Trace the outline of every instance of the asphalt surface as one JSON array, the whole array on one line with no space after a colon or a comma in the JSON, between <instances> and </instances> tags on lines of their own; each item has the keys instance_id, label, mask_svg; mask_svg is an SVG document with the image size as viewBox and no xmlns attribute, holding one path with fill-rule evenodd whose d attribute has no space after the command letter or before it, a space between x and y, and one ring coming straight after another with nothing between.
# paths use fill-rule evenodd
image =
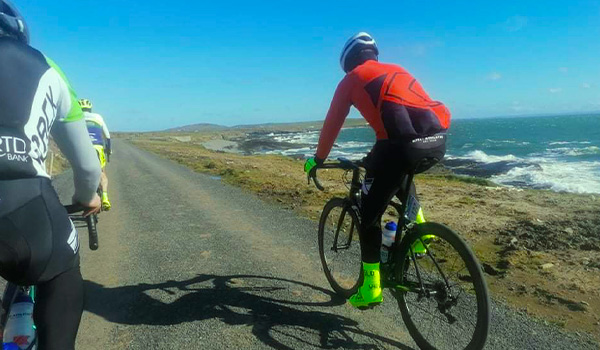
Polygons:
<instances>
[{"instance_id":1,"label":"asphalt surface","mask_svg":"<svg viewBox=\"0 0 600 350\"><path fill-rule=\"evenodd\" d=\"M101 214L99 224L100 248L97 252L88 250L86 229L79 229L82 245L82 272L85 280L86 306L78 338L78 349L360 349L416 349L401 320L397 306L390 298L381 307L366 311L354 310L333 294L322 272L318 256L316 223L299 217L293 212L279 208L237 188L222 184L217 178L195 173L175 163L116 140L114 144L115 152L108 167L113 210ZM493 311L493 327L486 349L598 349L581 337L564 334L557 328L543 324L495 304ZM54 180L55 186L66 202L72 194L71 175L67 172Z\"/></svg>"}]
</instances>

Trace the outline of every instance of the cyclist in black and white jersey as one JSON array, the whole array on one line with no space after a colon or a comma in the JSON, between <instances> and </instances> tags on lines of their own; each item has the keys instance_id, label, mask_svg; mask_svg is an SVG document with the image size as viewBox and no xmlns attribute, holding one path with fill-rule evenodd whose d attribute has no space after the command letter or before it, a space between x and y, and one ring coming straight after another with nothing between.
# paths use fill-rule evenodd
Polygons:
<instances>
[{"instance_id":1,"label":"cyclist in black and white jersey","mask_svg":"<svg viewBox=\"0 0 600 350\"><path fill-rule=\"evenodd\" d=\"M83 115L74 93L61 70L40 52L30 47L27 27L22 17L8 0L0 0L0 275L7 280L20 285L38 285L34 318L38 333L38 349L73 349L83 309L83 285L79 265L79 243L77 233L51 184L45 165L51 135L72 166L75 189L73 201L88 208L86 215L100 211L101 202L96 193L100 176L100 164L88 135Z\"/></svg>"}]
</instances>

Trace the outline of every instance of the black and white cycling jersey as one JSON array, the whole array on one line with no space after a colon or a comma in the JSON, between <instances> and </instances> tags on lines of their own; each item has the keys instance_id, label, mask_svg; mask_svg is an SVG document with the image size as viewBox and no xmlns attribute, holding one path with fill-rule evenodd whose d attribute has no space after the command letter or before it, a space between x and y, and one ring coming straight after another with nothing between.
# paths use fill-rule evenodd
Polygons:
<instances>
[{"instance_id":1,"label":"black and white cycling jersey","mask_svg":"<svg viewBox=\"0 0 600 350\"><path fill-rule=\"evenodd\" d=\"M85 202L91 200L98 184L99 172L99 164L88 136L83 115L74 92L60 68L51 60L38 51L12 38L2 37L0 41L0 180L9 180L38 177L49 177L46 171L45 162L49 149L49 141L51 133L59 147L73 166L75 182L75 199Z\"/></svg>"}]
</instances>

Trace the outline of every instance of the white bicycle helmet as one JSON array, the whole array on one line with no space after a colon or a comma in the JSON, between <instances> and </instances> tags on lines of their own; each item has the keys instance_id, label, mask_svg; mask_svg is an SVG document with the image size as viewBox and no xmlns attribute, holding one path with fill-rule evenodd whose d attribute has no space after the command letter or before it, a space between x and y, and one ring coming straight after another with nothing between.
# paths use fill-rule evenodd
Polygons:
<instances>
[{"instance_id":1,"label":"white bicycle helmet","mask_svg":"<svg viewBox=\"0 0 600 350\"><path fill-rule=\"evenodd\" d=\"M342 68L346 73L350 70L347 68L347 64L354 56L362 51L367 50L373 51L376 56L380 53L379 52L375 41L371 35L365 32L359 32L350 38L346 43L343 48L340 58L340 64Z\"/></svg>"},{"instance_id":2,"label":"white bicycle helmet","mask_svg":"<svg viewBox=\"0 0 600 350\"><path fill-rule=\"evenodd\" d=\"M8 0L0 0L0 36L1 34L12 36L29 45L29 33L27 25L24 19L14 5Z\"/></svg>"}]
</instances>

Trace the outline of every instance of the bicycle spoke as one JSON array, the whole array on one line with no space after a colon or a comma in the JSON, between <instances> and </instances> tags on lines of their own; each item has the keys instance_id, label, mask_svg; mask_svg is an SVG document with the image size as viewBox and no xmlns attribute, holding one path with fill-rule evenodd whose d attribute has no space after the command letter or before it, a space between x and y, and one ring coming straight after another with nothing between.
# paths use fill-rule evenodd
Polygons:
<instances>
[{"instance_id":1,"label":"bicycle spoke","mask_svg":"<svg viewBox=\"0 0 600 350\"><path fill-rule=\"evenodd\" d=\"M450 243L440 237L426 246L427 250L425 254L417 256L412 249L412 244L408 245L408 262L400 281L403 286L414 285L419 287L412 292L405 292L398 302L405 303L407 312L410 317L408 321L427 342L427 345L437 349L464 349L476 335L475 331L478 325L478 304L476 291L470 271L462 257ZM421 239L417 237L415 243Z\"/></svg>"},{"instance_id":2,"label":"bicycle spoke","mask_svg":"<svg viewBox=\"0 0 600 350\"><path fill-rule=\"evenodd\" d=\"M347 245L350 247L353 236L354 228L354 223L352 220L349 232L348 237Z\"/></svg>"},{"instance_id":3,"label":"bicycle spoke","mask_svg":"<svg viewBox=\"0 0 600 350\"><path fill-rule=\"evenodd\" d=\"M355 236L354 232L356 229L354 213L346 206L345 202L340 200L329 208L326 206L324 222L319 230L322 259L326 275L333 288L338 292L343 294L354 288L358 282L360 275L360 245L353 242Z\"/></svg>"},{"instance_id":4,"label":"bicycle spoke","mask_svg":"<svg viewBox=\"0 0 600 350\"><path fill-rule=\"evenodd\" d=\"M339 236L339 233L343 225L344 219L346 214L346 210L343 210L339 218L337 227L335 229L334 241L333 243L334 251L337 251L338 247L337 245Z\"/></svg>"}]
</instances>

